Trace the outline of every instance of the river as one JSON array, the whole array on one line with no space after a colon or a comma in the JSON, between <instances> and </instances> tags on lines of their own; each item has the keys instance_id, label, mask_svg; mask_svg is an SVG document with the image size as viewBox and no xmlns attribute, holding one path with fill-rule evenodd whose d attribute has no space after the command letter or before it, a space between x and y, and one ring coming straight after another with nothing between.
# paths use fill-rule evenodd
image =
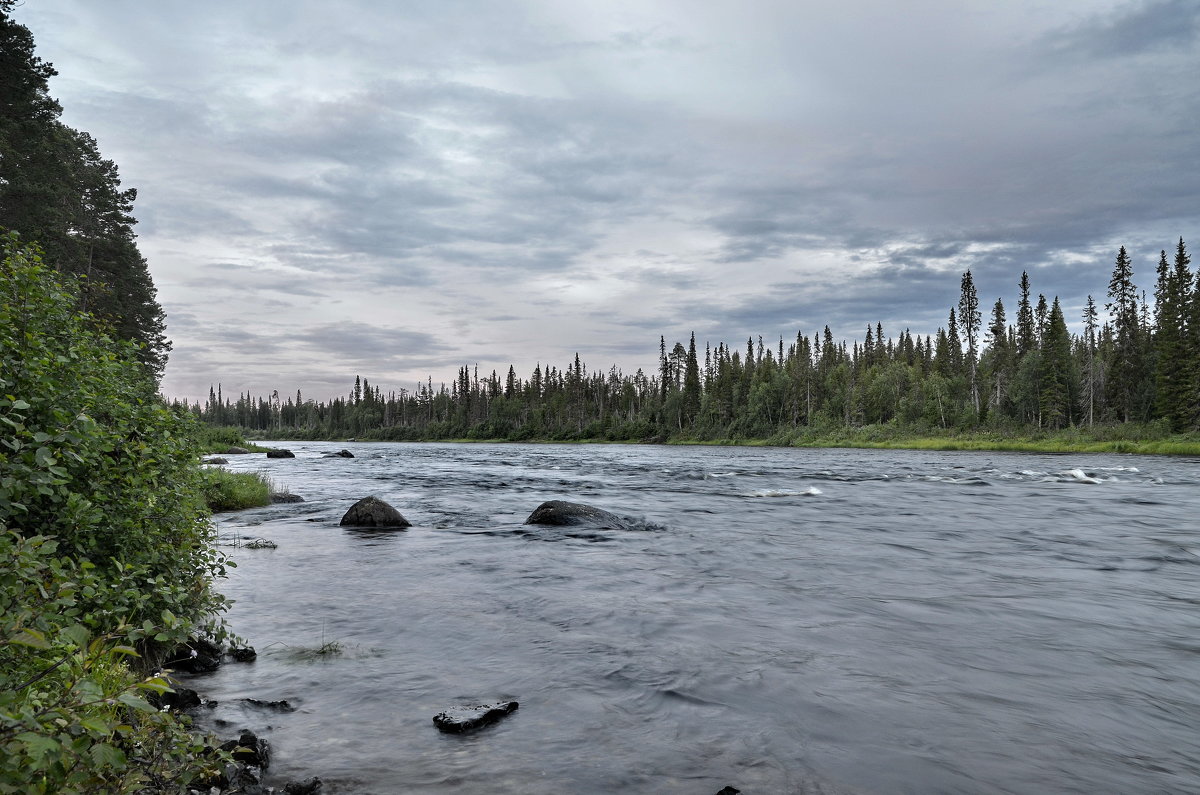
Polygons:
<instances>
[{"instance_id":1,"label":"river","mask_svg":"<svg viewBox=\"0 0 1200 795\"><path fill-rule=\"evenodd\" d=\"M236 601L228 620L260 653L255 663L230 663L190 684L220 703L201 722L226 736L245 726L269 739L275 752L269 782L320 775L328 793L714 793L729 784L746 793L1200 793L1200 460L1110 455L584 445L289 443L295 459L230 456L230 470L258 470L306 501L219 516L223 539L268 538L277 549L225 548L237 565L220 589ZM584 532L522 525L537 504L552 498L584 502L637 520L633 530ZM442 735L430 719L449 705L512 699L521 707L505 720L471 735ZM341 529L337 521L354 501L369 494L385 499L414 523L407 531L371 532ZM297 711L273 714L240 699L288 700ZM305 654L333 641L340 654ZM354 459L322 457L345 447Z\"/></svg>"}]
</instances>

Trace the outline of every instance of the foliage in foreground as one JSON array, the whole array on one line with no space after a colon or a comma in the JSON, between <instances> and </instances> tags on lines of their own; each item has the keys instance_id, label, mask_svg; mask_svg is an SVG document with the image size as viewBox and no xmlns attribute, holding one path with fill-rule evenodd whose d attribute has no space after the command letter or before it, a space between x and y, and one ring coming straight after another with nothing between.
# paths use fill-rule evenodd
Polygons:
<instances>
[{"instance_id":1,"label":"foliage in foreground","mask_svg":"<svg viewBox=\"0 0 1200 795\"><path fill-rule=\"evenodd\" d=\"M210 586L226 565L214 550L212 524L200 493L196 446L190 435L193 422L166 407L157 396L152 369L140 363L135 348L97 332L95 319L77 312L76 292L12 236L7 236L0 273L0 792L133 792L148 786L175 788L199 771L195 743L171 716L151 709L144 693L165 687L161 680L137 677L126 661L151 671L165 650L204 630L221 635L216 619L226 603Z\"/></svg>"}]
</instances>

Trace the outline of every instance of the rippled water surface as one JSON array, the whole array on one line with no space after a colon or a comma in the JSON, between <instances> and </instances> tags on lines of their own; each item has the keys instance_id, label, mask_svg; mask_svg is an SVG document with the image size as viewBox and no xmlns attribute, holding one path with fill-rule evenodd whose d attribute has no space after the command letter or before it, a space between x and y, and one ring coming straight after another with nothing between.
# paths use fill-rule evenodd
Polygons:
<instances>
[{"instance_id":1,"label":"rippled water surface","mask_svg":"<svg viewBox=\"0 0 1200 795\"><path fill-rule=\"evenodd\" d=\"M616 446L287 443L297 458L230 457L230 469L260 470L307 501L222 516L222 535L272 539L277 550L227 549L239 565L222 589L236 601L230 621L261 653L255 664L230 664L194 684L221 704L208 717L226 734L244 726L258 730L274 744L273 781L320 775L329 792L714 793L728 783L747 793L864 793L1199 792L1200 776L1200 461L1127 456ZM552 498L584 502L637 520L634 530L577 532L521 524L538 503ZM448 705L516 699L521 709L498 724L466 737L439 734L430 718ZM415 525L405 532L342 530L337 521L353 501L373 493L396 507ZM276 715L238 704L242 697L292 701L298 711ZM304 659L302 649L339 642L343 653ZM346 446L354 459L321 457Z\"/></svg>"}]
</instances>

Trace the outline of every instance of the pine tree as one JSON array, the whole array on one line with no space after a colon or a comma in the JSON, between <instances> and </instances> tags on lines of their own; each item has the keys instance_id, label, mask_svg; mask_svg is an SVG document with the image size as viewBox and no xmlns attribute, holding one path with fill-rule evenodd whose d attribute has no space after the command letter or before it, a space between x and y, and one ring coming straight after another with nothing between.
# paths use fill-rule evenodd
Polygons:
<instances>
[{"instance_id":1,"label":"pine tree","mask_svg":"<svg viewBox=\"0 0 1200 795\"><path fill-rule=\"evenodd\" d=\"M1155 319L1153 342L1155 381L1155 406L1157 414L1167 419L1174 430L1182 430L1191 422L1193 411L1191 392L1192 346L1188 345L1188 317L1192 298L1190 292L1192 278L1188 266L1190 262L1184 242L1180 237L1173 268L1168 262L1165 250L1161 252L1157 273Z\"/></svg>"},{"instance_id":2,"label":"pine tree","mask_svg":"<svg viewBox=\"0 0 1200 795\"><path fill-rule=\"evenodd\" d=\"M1107 377L1108 403L1119 420L1126 422L1137 419L1137 396L1142 387L1143 365L1141 357L1141 328L1139 314L1138 292L1132 278L1132 263L1125 249L1122 245L1119 250L1108 290L1109 302L1105 305L1113 320L1113 355Z\"/></svg>"},{"instance_id":3,"label":"pine tree","mask_svg":"<svg viewBox=\"0 0 1200 795\"><path fill-rule=\"evenodd\" d=\"M1049 311L1041 352L1041 366L1039 381L1039 403L1042 422L1051 428L1060 428L1072 423L1075 402L1078 391L1070 345L1070 337L1059 302L1056 295Z\"/></svg>"},{"instance_id":4,"label":"pine tree","mask_svg":"<svg viewBox=\"0 0 1200 795\"><path fill-rule=\"evenodd\" d=\"M1019 285L1020 289L1020 298L1018 306L1017 323L1017 354L1018 360L1030 352L1036 349L1037 343L1036 329L1032 307L1030 301L1030 284L1027 272L1023 271Z\"/></svg>"},{"instance_id":5,"label":"pine tree","mask_svg":"<svg viewBox=\"0 0 1200 795\"><path fill-rule=\"evenodd\" d=\"M968 268L962 276L958 320L961 325L963 335L967 343L966 358L966 366L969 379L972 402L977 416L980 411L980 401L978 379L978 338L981 320L978 299L971 272Z\"/></svg>"}]
</instances>

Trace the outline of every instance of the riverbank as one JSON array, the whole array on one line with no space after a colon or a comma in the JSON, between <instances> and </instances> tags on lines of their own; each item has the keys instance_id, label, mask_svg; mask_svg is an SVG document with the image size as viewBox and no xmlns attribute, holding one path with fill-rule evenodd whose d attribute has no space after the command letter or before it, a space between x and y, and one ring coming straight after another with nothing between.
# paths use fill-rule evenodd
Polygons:
<instances>
[{"instance_id":1,"label":"riverbank","mask_svg":"<svg viewBox=\"0 0 1200 795\"><path fill-rule=\"evenodd\" d=\"M458 437L411 440L462 443L584 444L659 444L715 446L891 449L1057 453L1104 453L1185 456L1200 456L1200 434L1168 434L1157 428L1131 425L1101 426L1050 431L1001 432L997 431L965 431L934 433L884 425L817 431L802 428L757 438L701 438L685 435L662 436L642 439L568 438L523 439ZM264 434L262 438L302 441L390 441L369 436L332 439L306 435L291 429L285 433Z\"/></svg>"}]
</instances>

